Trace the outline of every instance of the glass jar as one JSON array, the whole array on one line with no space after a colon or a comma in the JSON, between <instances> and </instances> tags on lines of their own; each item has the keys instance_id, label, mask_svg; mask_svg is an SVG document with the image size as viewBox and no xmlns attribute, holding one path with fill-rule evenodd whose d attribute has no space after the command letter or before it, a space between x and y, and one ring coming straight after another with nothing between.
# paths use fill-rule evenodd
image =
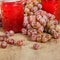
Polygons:
<instances>
[{"instance_id":1,"label":"glass jar","mask_svg":"<svg viewBox=\"0 0 60 60\"><path fill-rule=\"evenodd\" d=\"M3 30L6 31L12 30L16 32L21 32L21 30L23 26L24 12L24 6L21 2L14 0L4 0L2 3L2 7L1 5L2 11L2 22Z\"/></svg>"},{"instance_id":2,"label":"glass jar","mask_svg":"<svg viewBox=\"0 0 60 60\"><path fill-rule=\"evenodd\" d=\"M2 27L2 21L1 10L1 6L2 0L0 0L0 27Z\"/></svg>"},{"instance_id":3,"label":"glass jar","mask_svg":"<svg viewBox=\"0 0 60 60\"><path fill-rule=\"evenodd\" d=\"M42 0L42 2L43 10L47 10L46 11L55 15L56 19L58 19L59 22L60 20L60 0Z\"/></svg>"}]
</instances>

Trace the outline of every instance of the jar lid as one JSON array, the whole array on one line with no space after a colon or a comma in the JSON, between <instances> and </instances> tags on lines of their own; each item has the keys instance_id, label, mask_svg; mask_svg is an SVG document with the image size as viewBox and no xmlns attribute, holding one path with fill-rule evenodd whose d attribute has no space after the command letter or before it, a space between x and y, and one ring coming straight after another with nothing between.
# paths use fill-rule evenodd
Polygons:
<instances>
[{"instance_id":1,"label":"jar lid","mask_svg":"<svg viewBox=\"0 0 60 60\"><path fill-rule=\"evenodd\" d=\"M5 2L15 2L20 0L2 0Z\"/></svg>"}]
</instances>

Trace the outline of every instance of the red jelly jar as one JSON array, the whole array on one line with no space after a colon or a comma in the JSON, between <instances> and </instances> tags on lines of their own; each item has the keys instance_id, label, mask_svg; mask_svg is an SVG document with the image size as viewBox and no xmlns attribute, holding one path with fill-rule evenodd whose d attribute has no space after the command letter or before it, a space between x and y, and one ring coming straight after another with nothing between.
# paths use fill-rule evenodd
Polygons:
<instances>
[{"instance_id":1,"label":"red jelly jar","mask_svg":"<svg viewBox=\"0 0 60 60\"><path fill-rule=\"evenodd\" d=\"M45 10L50 13L54 14L55 16L58 20L59 22L60 20L60 0L42 0L42 4L43 10Z\"/></svg>"},{"instance_id":2,"label":"red jelly jar","mask_svg":"<svg viewBox=\"0 0 60 60\"><path fill-rule=\"evenodd\" d=\"M22 3L18 1L13 1L13 2L9 0L7 1L3 1L2 4L2 8L1 6L2 10L2 23L4 31L14 30L12 31L16 32L21 32L21 30L23 26L24 12L24 7Z\"/></svg>"}]
</instances>

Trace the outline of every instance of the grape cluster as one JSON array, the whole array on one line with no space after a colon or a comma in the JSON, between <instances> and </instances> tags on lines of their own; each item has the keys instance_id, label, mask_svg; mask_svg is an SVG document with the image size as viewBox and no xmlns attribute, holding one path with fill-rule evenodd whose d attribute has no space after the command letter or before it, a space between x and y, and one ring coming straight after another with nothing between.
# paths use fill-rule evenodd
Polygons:
<instances>
[{"instance_id":1,"label":"grape cluster","mask_svg":"<svg viewBox=\"0 0 60 60\"><path fill-rule=\"evenodd\" d=\"M31 41L43 42L47 42L48 41L52 39L50 38L55 38L56 39L60 37L60 25L57 20L56 20L54 15L51 14L46 12L47 11L42 10L42 7L41 2L40 4L37 0L33 0L33 3L32 1L28 2L25 2L24 9L24 21L23 25L24 27L22 29L22 34L27 35L29 36Z\"/></svg>"}]
</instances>

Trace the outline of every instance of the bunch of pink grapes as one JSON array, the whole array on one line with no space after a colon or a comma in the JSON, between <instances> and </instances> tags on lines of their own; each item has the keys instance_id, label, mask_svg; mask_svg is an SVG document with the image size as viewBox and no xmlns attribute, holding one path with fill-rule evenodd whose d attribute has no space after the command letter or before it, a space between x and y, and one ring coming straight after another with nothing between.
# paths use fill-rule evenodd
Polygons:
<instances>
[{"instance_id":1,"label":"bunch of pink grapes","mask_svg":"<svg viewBox=\"0 0 60 60\"><path fill-rule=\"evenodd\" d=\"M60 37L60 25L57 20L56 20L54 15L51 14L46 12L47 11L42 10L42 6L41 3L40 3L36 0L33 1L25 2L24 11L24 23L23 24L24 28L22 30L22 34L29 36L29 37L31 41L42 42L46 42L51 40L52 38L57 39Z\"/></svg>"}]
</instances>

